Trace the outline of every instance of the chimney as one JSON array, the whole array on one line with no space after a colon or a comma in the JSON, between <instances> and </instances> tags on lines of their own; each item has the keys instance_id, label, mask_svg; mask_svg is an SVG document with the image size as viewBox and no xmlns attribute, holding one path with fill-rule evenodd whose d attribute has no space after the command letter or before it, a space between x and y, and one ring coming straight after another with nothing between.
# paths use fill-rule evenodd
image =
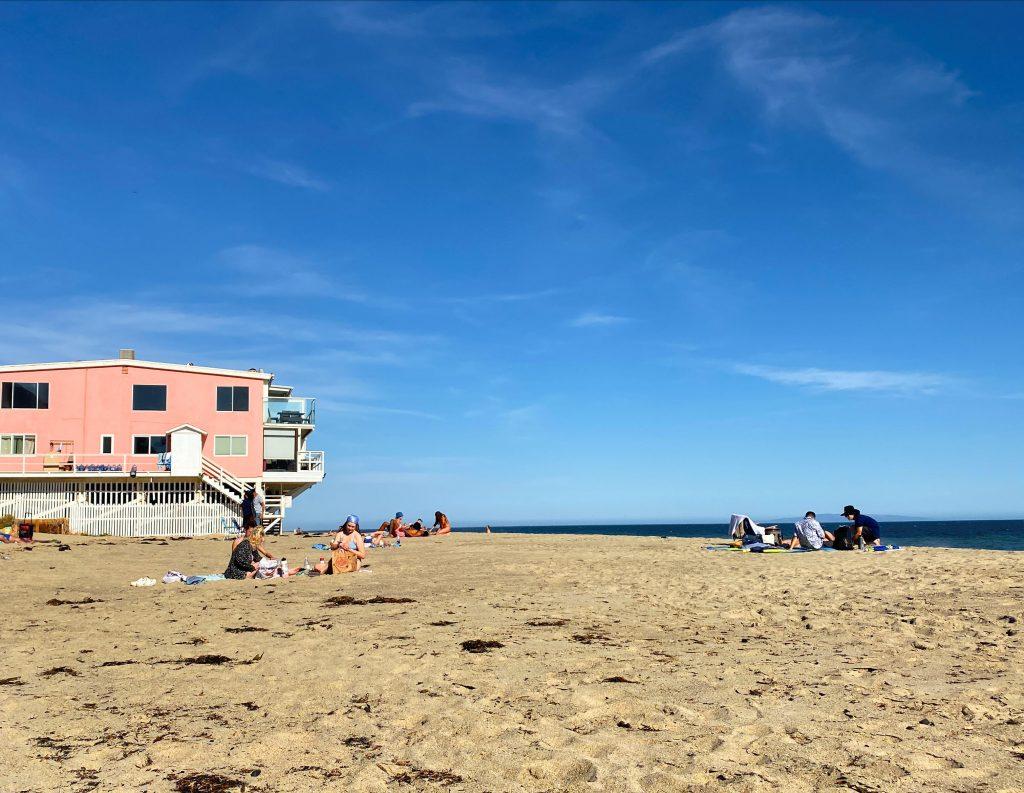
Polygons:
<instances>
[{"instance_id":1,"label":"chimney","mask_svg":"<svg viewBox=\"0 0 1024 793\"><path fill-rule=\"evenodd\" d=\"M119 359L124 360L133 360L137 357L134 349L124 348L119 350Z\"/></svg>"}]
</instances>

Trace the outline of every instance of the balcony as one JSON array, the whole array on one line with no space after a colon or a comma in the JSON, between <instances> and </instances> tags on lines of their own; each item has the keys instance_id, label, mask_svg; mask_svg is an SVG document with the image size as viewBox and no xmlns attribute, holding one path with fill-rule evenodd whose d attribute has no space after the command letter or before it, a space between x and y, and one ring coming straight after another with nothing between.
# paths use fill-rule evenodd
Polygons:
<instances>
[{"instance_id":1,"label":"balcony","mask_svg":"<svg viewBox=\"0 0 1024 793\"><path fill-rule=\"evenodd\" d=\"M42 454L0 456L0 475L48 474L65 475L118 476L131 475L133 467L136 474L168 474L170 469L169 455L139 455L50 453Z\"/></svg>"},{"instance_id":2,"label":"balcony","mask_svg":"<svg viewBox=\"0 0 1024 793\"><path fill-rule=\"evenodd\" d=\"M311 473L323 475L326 454L322 451L300 451L295 459L279 458L268 458L264 460L264 471L282 473Z\"/></svg>"},{"instance_id":3,"label":"balcony","mask_svg":"<svg viewBox=\"0 0 1024 793\"><path fill-rule=\"evenodd\" d=\"M302 425L311 426L315 424L315 408L316 400L312 398L280 397L271 397L267 398L265 420L266 424Z\"/></svg>"},{"instance_id":4,"label":"balcony","mask_svg":"<svg viewBox=\"0 0 1024 793\"><path fill-rule=\"evenodd\" d=\"M295 457L288 459L281 458L264 460L263 481L292 488L299 488L298 493L314 484L323 480L325 473L325 453L321 451L310 451L302 450Z\"/></svg>"}]
</instances>

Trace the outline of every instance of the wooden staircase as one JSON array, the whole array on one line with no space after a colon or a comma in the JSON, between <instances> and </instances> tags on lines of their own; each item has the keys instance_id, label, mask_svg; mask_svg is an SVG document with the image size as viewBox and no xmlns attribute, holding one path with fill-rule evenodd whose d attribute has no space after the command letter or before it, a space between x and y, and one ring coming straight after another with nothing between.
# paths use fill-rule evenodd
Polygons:
<instances>
[{"instance_id":1,"label":"wooden staircase","mask_svg":"<svg viewBox=\"0 0 1024 793\"><path fill-rule=\"evenodd\" d=\"M256 482L246 482L238 478L213 461L203 455L202 462L202 478L205 483L238 504L242 502L246 489ZM264 509L262 521L263 526L266 531L280 531L283 524L284 515L286 510L284 496L264 494Z\"/></svg>"}]
</instances>

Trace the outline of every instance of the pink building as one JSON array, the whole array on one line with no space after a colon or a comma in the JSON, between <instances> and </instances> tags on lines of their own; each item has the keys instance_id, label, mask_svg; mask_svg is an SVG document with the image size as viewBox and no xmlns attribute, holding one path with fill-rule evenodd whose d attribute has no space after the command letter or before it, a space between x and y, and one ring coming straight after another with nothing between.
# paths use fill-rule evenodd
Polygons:
<instances>
[{"instance_id":1,"label":"pink building","mask_svg":"<svg viewBox=\"0 0 1024 793\"><path fill-rule=\"evenodd\" d=\"M125 350L114 360L0 366L0 515L70 518L72 532L127 535L215 533L234 526L245 487L250 484L265 494L267 527L283 528L283 518L294 497L324 478L324 453L306 448L315 424L315 400L293 397L291 388L274 384L274 374L135 360L133 351Z\"/></svg>"}]
</instances>

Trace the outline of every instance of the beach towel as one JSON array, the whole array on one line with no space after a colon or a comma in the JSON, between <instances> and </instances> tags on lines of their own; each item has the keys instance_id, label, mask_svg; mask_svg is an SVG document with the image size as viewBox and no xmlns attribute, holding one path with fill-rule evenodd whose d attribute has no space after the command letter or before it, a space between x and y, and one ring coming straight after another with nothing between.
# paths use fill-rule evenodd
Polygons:
<instances>
[{"instance_id":1,"label":"beach towel","mask_svg":"<svg viewBox=\"0 0 1024 793\"><path fill-rule=\"evenodd\" d=\"M322 543L314 543L311 547L316 550L329 550L329 545Z\"/></svg>"},{"instance_id":2,"label":"beach towel","mask_svg":"<svg viewBox=\"0 0 1024 793\"><path fill-rule=\"evenodd\" d=\"M185 584L190 586L204 583L206 580L205 576L199 575L191 575L186 577L184 581Z\"/></svg>"},{"instance_id":3,"label":"beach towel","mask_svg":"<svg viewBox=\"0 0 1024 793\"><path fill-rule=\"evenodd\" d=\"M163 584L168 584L180 582L185 580L186 576L180 572L176 571L168 571L164 576L162 580Z\"/></svg>"}]
</instances>

